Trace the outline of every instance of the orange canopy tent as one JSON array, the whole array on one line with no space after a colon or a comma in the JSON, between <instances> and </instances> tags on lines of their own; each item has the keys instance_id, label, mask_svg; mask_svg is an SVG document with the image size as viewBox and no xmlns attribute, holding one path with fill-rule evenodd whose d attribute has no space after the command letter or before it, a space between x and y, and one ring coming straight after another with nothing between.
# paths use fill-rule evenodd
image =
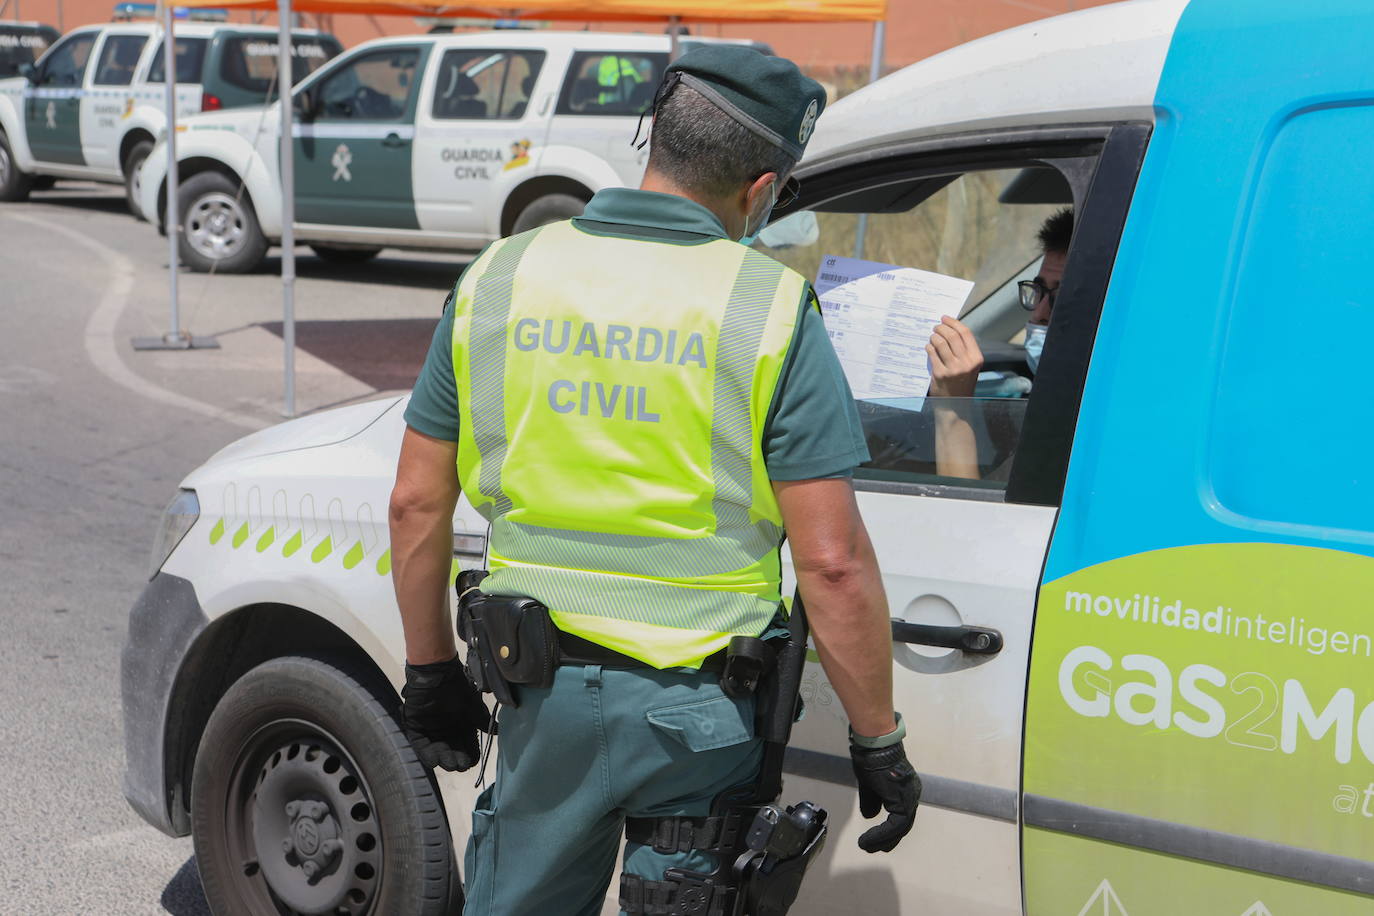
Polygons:
<instances>
[{"instance_id":1,"label":"orange canopy tent","mask_svg":"<svg viewBox=\"0 0 1374 916\"><path fill-rule=\"evenodd\" d=\"M180 8L227 8L277 11L279 20L278 73L291 73L290 25L293 12L386 14L436 18L521 19L544 21L667 21L672 24L714 22L810 22L871 21L875 23L873 78L878 76L887 0L524 0L517 6L439 3L428 0L180 0ZM281 130L280 177L282 196L282 256L284 371L284 415L295 416L294 232L293 105L280 105ZM163 348L193 348L200 339L179 328L177 295L178 221L174 68L167 68L166 97L168 128L167 221L170 256L171 332L147 345ZM163 0L165 59L175 60L173 7ZM672 47L676 54L676 28Z\"/></svg>"},{"instance_id":2,"label":"orange canopy tent","mask_svg":"<svg viewBox=\"0 0 1374 916\"><path fill-rule=\"evenodd\" d=\"M684 23L731 22L804 22L877 21L885 19L887 0L525 0L511 5L431 2L424 0L291 0L291 12L384 14L447 18L528 19L543 21L655 21L674 20ZM259 10L279 10L279 0L182 0L176 5L186 8L208 7Z\"/></svg>"}]
</instances>

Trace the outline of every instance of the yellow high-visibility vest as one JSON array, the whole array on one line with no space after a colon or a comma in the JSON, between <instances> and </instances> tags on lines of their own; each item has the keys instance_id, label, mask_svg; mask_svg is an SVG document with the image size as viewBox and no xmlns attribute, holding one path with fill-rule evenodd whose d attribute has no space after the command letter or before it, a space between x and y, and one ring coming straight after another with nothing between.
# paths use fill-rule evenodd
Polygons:
<instances>
[{"instance_id":1,"label":"yellow high-visibility vest","mask_svg":"<svg viewBox=\"0 0 1374 916\"><path fill-rule=\"evenodd\" d=\"M453 356L461 419L457 473L470 502L492 523L485 593L529 595L549 607L558 628L658 667L694 666L738 635L760 635L779 606L782 521L761 452L764 425L797 324L806 280L767 256L725 239L686 243L593 236L566 220L494 243L465 273L454 297Z\"/></svg>"}]
</instances>

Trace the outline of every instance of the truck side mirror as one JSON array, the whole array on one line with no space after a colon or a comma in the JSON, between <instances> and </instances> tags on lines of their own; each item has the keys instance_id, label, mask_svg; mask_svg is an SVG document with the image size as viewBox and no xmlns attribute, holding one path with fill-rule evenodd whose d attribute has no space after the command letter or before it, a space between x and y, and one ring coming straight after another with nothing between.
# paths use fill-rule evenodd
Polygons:
<instances>
[{"instance_id":1,"label":"truck side mirror","mask_svg":"<svg viewBox=\"0 0 1374 916\"><path fill-rule=\"evenodd\" d=\"M302 121L312 121L317 113L317 102L313 93L309 90L300 90L293 95L293 107Z\"/></svg>"},{"instance_id":2,"label":"truck side mirror","mask_svg":"<svg viewBox=\"0 0 1374 916\"><path fill-rule=\"evenodd\" d=\"M37 85L39 81L39 74L35 65L31 62L25 62L18 65L18 74L26 78L30 84Z\"/></svg>"}]
</instances>

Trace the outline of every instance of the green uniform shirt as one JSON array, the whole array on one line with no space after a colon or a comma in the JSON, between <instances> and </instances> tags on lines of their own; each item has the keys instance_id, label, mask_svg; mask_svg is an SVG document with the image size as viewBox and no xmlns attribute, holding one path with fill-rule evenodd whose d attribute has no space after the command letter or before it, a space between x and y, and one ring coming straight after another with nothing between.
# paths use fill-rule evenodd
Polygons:
<instances>
[{"instance_id":1,"label":"green uniform shirt","mask_svg":"<svg viewBox=\"0 0 1374 916\"><path fill-rule=\"evenodd\" d=\"M847 476L869 456L855 402L814 303L814 294L809 285L797 306L802 315L765 424L763 450L770 480L795 480ZM717 217L699 204L678 196L621 188L600 191L573 225L588 233L682 244L727 237ZM457 442L460 420L456 384L452 363L452 304L444 310L405 414L406 424L427 436Z\"/></svg>"}]
</instances>

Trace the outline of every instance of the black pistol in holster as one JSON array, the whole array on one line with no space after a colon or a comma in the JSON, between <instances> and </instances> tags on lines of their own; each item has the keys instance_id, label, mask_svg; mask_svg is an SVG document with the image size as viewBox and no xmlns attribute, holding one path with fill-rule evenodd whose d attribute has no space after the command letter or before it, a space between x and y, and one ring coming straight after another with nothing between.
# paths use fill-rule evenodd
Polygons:
<instances>
[{"instance_id":1,"label":"black pistol in holster","mask_svg":"<svg viewBox=\"0 0 1374 916\"><path fill-rule=\"evenodd\" d=\"M786 807L776 803L781 793L783 759L793 724L801 712L800 685L806 659L808 631L800 593L796 594L785 638L765 641L751 637L734 637L728 649L720 686L728 696L756 695L756 734L764 740L764 758L756 782L724 792L714 800L709 817L630 818L626 823L626 837L667 855L695 850L714 854L720 864L714 872L703 873L677 868L666 869L663 881L647 881L636 875L622 874L620 908L631 916L784 916L797 898L806 869L823 848L828 829L826 811L807 800Z\"/></svg>"},{"instance_id":2,"label":"black pistol in holster","mask_svg":"<svg viewBox=\"0 0 1374 916\"><path fill-rule=\"evenodd\" d=\"M557 632L546 607L531 597L486 595L477 587L488 574L486 570L463 570L457 578L458 605L457 624L458 636L469 646L466 665L470 679L479 690L492 693L500 705L516 708L519 704L515 685L547 687L552 685L557 664Z\"/></svg>"}]
</instances>

